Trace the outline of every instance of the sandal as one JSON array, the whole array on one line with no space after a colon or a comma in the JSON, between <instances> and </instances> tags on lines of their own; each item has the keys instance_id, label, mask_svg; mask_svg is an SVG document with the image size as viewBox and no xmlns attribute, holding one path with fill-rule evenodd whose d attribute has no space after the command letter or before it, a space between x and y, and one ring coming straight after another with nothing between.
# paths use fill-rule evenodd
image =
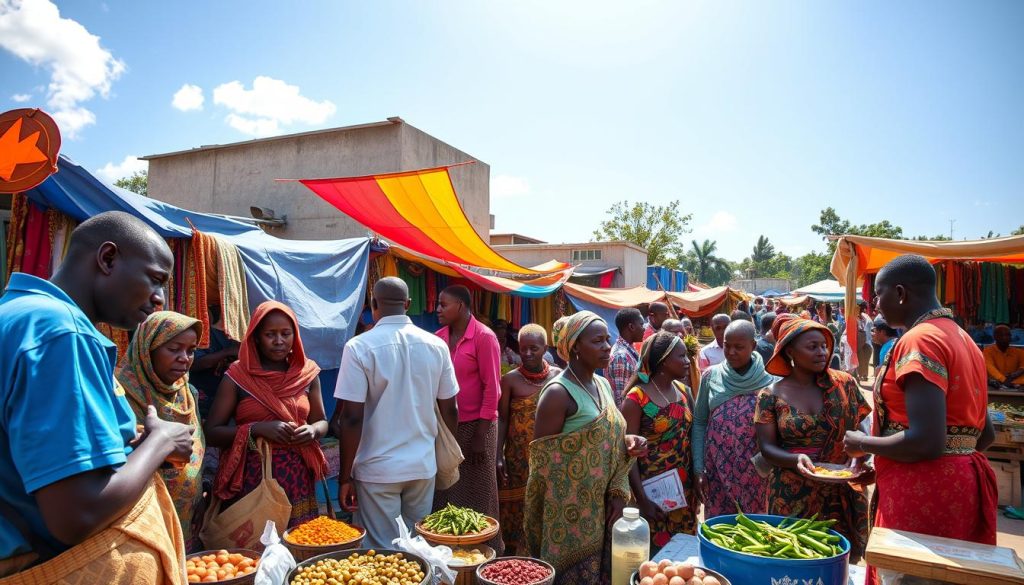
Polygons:
<instances>
[{"instance_id":1,"label":"sandal","mask_svg":"<svg viewBox=\"0 0 1024 585\"><path fill-rule=\"evenodd\" d=\"M1003 515L1008 518L1020 520L1024 520L1024 511L1019 510L1011 506L1007 506L1004 510Z\"/></svg>"}]
</instances>

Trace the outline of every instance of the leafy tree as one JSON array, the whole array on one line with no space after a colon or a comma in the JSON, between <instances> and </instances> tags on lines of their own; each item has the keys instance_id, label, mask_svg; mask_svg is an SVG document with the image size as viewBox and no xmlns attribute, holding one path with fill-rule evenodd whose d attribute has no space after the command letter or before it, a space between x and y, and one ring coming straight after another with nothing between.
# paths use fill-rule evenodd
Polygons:
<instances>
[{"instance_id":1,"label":"leafy tree","mask_svg":"<svg viewBox=\"0 0 1024 585\"><path fill-rule=\"evenodd\" d=\"M828 236L851 235L856 235L892 239L904 239L902 228L891 224L887 219L877 223L855 225L839 217L834 208L828 207L821 212L818 224L812 225L811 230L821 235L827 241L829 254L834 253L836 245L835 240L830 240Z\"/></svg>"},{"instance_id":2,"label":"leafy tree","mask_svg":"<svg viewBox=\"0 0 1024 585\"><path fill-rule=\"evenodd\" d=\"M733 270L728 261L716 255L717 243L712 240L704 240L702 244L693 239L691 249L687 251L684 261L684 268L698 281L713 286L719 286L728 282L731 278Z\"/></svg>"},{"instance_id":3,"label":"leafy tree","mask_svg":"<svg viewBox=\"0 0 1024 585\"><path fill-rule=\"evenodd\" d=\"M1019 226L1016 230L1012 231L1010 235L1024 235L1024 225Z\"/></svg>"},{"instance_id":4,"label":"leafy tree","mask_svg":"<svg viewBox=\"0 0 1024 585\"><path fill-rule=\"evenodd\" d=\"M939 234L931 237L925 236L916 236L911 240L918 241L951 241L950 236Z\"/></svg>"},{"instance_id":5,"label":"leafy tree","mask_svg":"<svg viewBox=\"0 0 1024 585\"><path fill-rule=\"evenodd\" d=\"M797 286L804 286L831 277L831 269L830 269L832 254L828 253L811 252L796 259L794 264L792 276L797 282Z\"/></svg>"},{"instance_id":6,"label":"leafy tree","mask_svg":"<svg viewBox=\"0 0 1024 585\"><path fill-rule=\"evenodd\" d=\"M775 255L775 251L774 247L764 235L760 235L754 247L751 259L755 265L765 263L771 260Z\"/></svg>"},{"instance_id":7,"label":"leafy tree","mask_svg":"<svg viewBox=\"0 0 1024 585\"><path fill-rule=\"evenodd\" d=\"M599 228L593 232L594 240L609 241L628 241L643 247L648 250L648 264L678 268L678 260L683 254L682 235L690 232L689 225L693 214L683 214L680 210L680 201L676 200L661 207L644 201L632 203L625 201L615 203L607 212L611 218L601 222Z\"/></svg>"},{"instance_id":8,"label":"leafy tree","mask_svg":"<svg viewBox=\"0 0 1024 585\"><path fill-rule=\"evenodd\" d=\"M123 177L115 181L114 185L128 190L144 196L148 196L148 170L136 171L131 177Z\"/></svg>"}]
</instances>

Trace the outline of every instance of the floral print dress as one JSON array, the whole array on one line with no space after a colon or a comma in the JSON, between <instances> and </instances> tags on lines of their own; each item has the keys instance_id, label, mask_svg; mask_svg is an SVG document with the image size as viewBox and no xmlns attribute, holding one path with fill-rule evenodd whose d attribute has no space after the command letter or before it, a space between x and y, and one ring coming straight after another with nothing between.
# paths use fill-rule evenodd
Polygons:
<instances>
[{"instance_id":1,"label":"floral print dress","mask_svg":"<svg viewBox=\"0 0 1024 585\"><path fill-rule=\"evenodd\" d=\"M673 384L682 396L679 400L660 408L640 387L634 387L627 394L624 400L632 400L639 406L642 412L639 434L647 438L649 449L648 455L637 460L641 477L644 481L674 468L678 471L688 506L665 514L663 520L649 519L653 547L661 548L677 533L695 534L697 503L694 490L693 463L691 444L691 432L693 420L693 399L684 384L677 382Z\"/></svg>"}]
</instances>

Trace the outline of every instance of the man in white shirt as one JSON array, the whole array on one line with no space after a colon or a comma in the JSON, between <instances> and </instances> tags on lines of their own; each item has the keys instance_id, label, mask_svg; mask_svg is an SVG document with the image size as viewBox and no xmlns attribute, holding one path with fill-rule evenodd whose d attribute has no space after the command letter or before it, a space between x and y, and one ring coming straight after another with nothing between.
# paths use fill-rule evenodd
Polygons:
<instances>
[{"instance_id":1,"label":"man in white shirt","mask_svg":"<svg viewBox=\"0 0 1024 585\"><path fill-rule=\"evenodd\" d=\"M458 417L456 398L458 387L448 347L440 338L415 326L406 315L410 303L407 285L399 278L387 277L374 284L371 307L376 324L371 330L350 340L345 346L335 392L338 403L331 425L340 442L341 466L339 477L339 501L344 509L356 512L355 522L367 530L365 547L388 548L399 534L395 520L400 514L407 523L415 522L430 514L437 470L435 444L439 428L433 405L436 401L445 425L455 434Z\"/></svg>"},{"instance_id":2,"label":"man in white shirt","mask_svg":"<svg viewBox=\"0 0 1024 585\"><path fill-rule=\"evenodd\" d=\"M699 354L698 366L702 375L708 368L724 361L725 357L724 354L723 339L725 330L731 322L730 316L725 314L716 314L711 320L711 327L715 340L702 348Z\"/></svg>"}]
</instances>

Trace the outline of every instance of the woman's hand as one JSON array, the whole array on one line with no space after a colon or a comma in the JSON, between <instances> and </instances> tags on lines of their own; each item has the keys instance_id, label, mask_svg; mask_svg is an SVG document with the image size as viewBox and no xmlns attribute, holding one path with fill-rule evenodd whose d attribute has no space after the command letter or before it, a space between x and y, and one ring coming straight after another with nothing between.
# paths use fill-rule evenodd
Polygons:
<instances>
[{"instance_id":1,"label":"woman's hand","mask_svg":"<svg viewBox=\"0 0 1024 585\"><path fill-rule=\"evenodd\" d=\"M613 525L621 516L626 503L624 498L617 496L608 500L606 507L606 526L607 530L611 530Z\"/></svg>"},{"instance_id":2,"label":"woman's hand","mask_svg":"<svg viewBox=\"0 0 1024 585\"><path fill-rule=\"evenodd\" d=\"M645 498L642 502L638 503L638 507L643 517L650 522L664 520L665 514L660 507Z\"/></svg>"},{"instance_id":3,"label":"woman's hand","mask_svg":"<svg viewBox=\"0 0 1024 585\"><path fill-rule=\"evenodd\" d=\"M844 438L844 447L847 453L850 457L857 458L863 457L868 454L863 450L863 440L867 435L860 431L847 431Z\"/></svg>"},{"instance_id":4,"label":"woman's hand","mask_svg":"<svg viewBox=\"0 0 1024 585\"><path fill-rule=\"evenodd\" d=\"M814 475L814 466L812 461L808 455L804 454L798 454L796 470L806 477L810 477Z\"/></svg>"},{"instance_id":5,"label":"woman's hand","mask_svg":"<svg viewBox=\"0 0 1024 585\"><path fill-rule=\"evenodd\" d=\"M629 456L638 458L646 456L648 453L648 445L647 440L645 437L637 435L625 435L625 446Z\"/></svg>"},{"instance_id":6,"label":"woman's hand","mask_svg":"<svg viewBox=\"0 0 1024 585\"><path fill-rule=\"evenodd\" d=\"M505 488L509 482L504 455L499 453L497 457L496 464L497 481L500 488Z\"/></svg>"},{"instance_id":7,"label":"woman's hand","mask_svg":"<svg viewBox=\"0 0 1024 585\"><path fill-rule=\"evenodd\" d=\"M292 431L291 444L303 444L315 441L317 437L315 429L313 426L306 424L293 429Z\"/></svg>"},{"instance_id":8,"label":"woman's hand","mask_svg":"<svg viewBox=\"0 0 1024 585\"><path fill-rule=\"evenodd\" d=\"M280 444L288 444L292 442L293 433L295 426L293 423L280 421L267 421L253 424L250 431L253 436L265 439L273 443Z\"/></svg>"},{"instance_id":9,"label":"woman's hand","mask_svg":"<svg viewBox=\"0 0 1024 585\"><path fill-rule=\"evenodd\" d=\"M866 486L875 483L876 475L873 465L866 459L858 459L854 469L862 473L849 481L850 484L854 486Z\"/></svg>"}]
</instances>

